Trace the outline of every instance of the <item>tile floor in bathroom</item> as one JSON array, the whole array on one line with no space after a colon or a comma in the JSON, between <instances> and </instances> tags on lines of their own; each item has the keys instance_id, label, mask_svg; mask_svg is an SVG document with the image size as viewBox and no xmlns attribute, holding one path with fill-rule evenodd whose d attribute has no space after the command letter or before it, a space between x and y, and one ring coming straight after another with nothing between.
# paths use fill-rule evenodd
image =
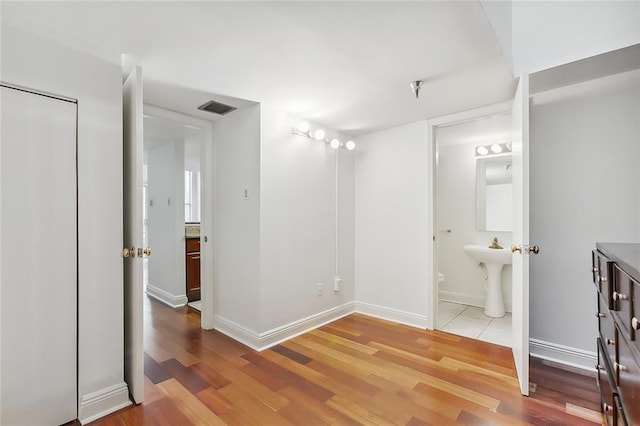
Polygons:
<instances>
[{"instance_id":1,"label":"tile floor in bathroom","mask_svg":"<svg viewBox=\"0 0 640 426\"><path fill-rule=\"evenodd\" d=\"M512 320L511 313L507 313L503 318L491 318L484 315L484 309L479 307L470 306L444 301L438 302L438 329L442 331L458 335L472 338L504 346L511 346L511 324Z\"/></svg>"}]
</instances>

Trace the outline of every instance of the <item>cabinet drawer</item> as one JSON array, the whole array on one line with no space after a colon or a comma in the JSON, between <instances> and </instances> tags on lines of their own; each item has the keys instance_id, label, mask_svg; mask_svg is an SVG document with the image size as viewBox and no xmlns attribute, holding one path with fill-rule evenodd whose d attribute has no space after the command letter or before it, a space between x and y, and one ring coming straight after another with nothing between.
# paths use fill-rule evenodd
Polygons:
<instances>
[{"instance_id":1,"label":"cabinet drawer","mask_svg":"<svg viewBox=\"0 0 640 426\"><path fill-rule=\"evenodd\" d=\"M640 424L640 369L630 347L625 339L621 339L618 343L618 361L614 367L617 374L618 386L618 390L626 418L630 424L635 425Z\"/></svg>"},{"instance_id":2,"label":"cabinet drawer","mask_svg":"<svg viewBox=\"0 0 640 426\"><path fill-rule=\"evenodd\" d=\"M614 398L616 389L616 385L611 374L613 370L608 358L606 349L605 349L601 339L597 338L598 354L597 374L598 384L601 396L601 410L608 426L612 426L616 425L618 404L616 402Z\"/></svg>"},{"instance_id":3,"label":"cabinet drawer","mask_svg":"<svg viewBox=\"0 0 640 426\"><path fill-rule=\"evenodd\" d=\"M598 313L597 311L599 331L604 350L608 355L608 359L611 363L616 360L616 350L617 332L613 317L606 304L603 297L599 294L597 298L598 302Z\"/></svg>"},{"instance_id":4,"label":"cabinet drawer","mask_svg":"<svg viewBox=\"0 0 640 426\"><path fill-rule=\"evenodd\" d=\"M636 281L623 271L616 265L614 265L613 274L613 281L614 283L612 297L613 300L614 314L621 329L620 331L629 339L635 339L635 334L632 324L632 318L634 318L634 289L638 284Z\"/></svg>"},{"instance_id":5,"label":"cabinet drawer","mask_svg":"<svg viewBox=\"0 0 640 426\"><path fill-rule=\"evenodd\" d=\"M633 298L631 308L631 319L629 324L631 344L635 347L637 353L640 354L640 285L637 281L633 280Z\"/></svg>"},{"instance_id":6,"label":"cabinet drawer","mask_svg":"<svg viewBox=\"0 0 640 426\"><path fill-rule=\"evenodd\" d=\"M629 426L630 424L627 420L624 409L623 407L619 396L615 395L614 397L615 411L615 422L616 426Z\"/></svg>"},{"instance_id":7,"label":"cabinet drawer","mask_svg":"<svg viewBox=\"0 0 640 426\"><path fill-rule=\"evenodd\" d=\"M613 287L612 289L613 267L614 263L610 260L607 257L597 250L592 250L592 277L598 291L604 298L609 309L613 309L613 302L612 297Z\"/></svg>"},{"instance_id":8,"label":"cabinet drawer","mask_svg":"<svg viewBox=\"0 0 640 426\"><path fill-rule=\"evenodd\" d=\"M191 239L186 239L186 252L188 253L195 252L199 252L200 250L200 240L196 238L189 238Z\"/></svg>"}]
</instances>

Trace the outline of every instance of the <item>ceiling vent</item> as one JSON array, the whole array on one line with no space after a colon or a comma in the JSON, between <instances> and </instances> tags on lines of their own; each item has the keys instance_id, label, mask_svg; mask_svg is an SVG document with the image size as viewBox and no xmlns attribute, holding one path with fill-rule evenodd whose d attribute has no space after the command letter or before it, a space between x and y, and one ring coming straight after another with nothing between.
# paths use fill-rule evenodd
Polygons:
<instances>
[{"instance_id":1,"label":"ceiling vent","mask_svg":"<svg viewBox=\"0 0 640 426\"><path fill-rule=\"evenodd\" d=\"M197 108L200 110L220 115L225 115L237 109L236 107L231 106L224 104L211 100L202 105Z\"/></svg>"}]
</instances>

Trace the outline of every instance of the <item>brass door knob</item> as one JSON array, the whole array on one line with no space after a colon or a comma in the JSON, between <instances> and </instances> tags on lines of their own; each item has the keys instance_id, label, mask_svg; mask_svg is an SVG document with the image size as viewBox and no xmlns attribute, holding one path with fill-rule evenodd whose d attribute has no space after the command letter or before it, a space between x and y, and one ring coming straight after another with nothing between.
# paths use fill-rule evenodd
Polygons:
<instances>
[{"instance_id":1,"label":"brass door knob","mask_svg":"<svg viewBox=\"0 0 640 426\"><path fill-rule=\"evenodd\" d=\"M143 250L143 252L144 256L148 257L151 256L151 251L150 247L148 247Z\"/></svg>"},{"instance_id":2,"label":"brass door knob","mask_svg":"<svg viewBox=\"0 0 640 426\"><path fill-rule=\"evenodd\" d=\"M132 248L123 248L121 254L123 258L134 257L136 257L136 251L135 247L130 247Z\"/></svg>"},{"instance_id":3,"label":"brass door knob","mask_svg":"<svg viewBox=\"0 0 640 426\"><path fill-rule=\"evenodd\" d=\"M511 247L511 251L513 254L517 253L522 254L522 247L520 246L512 245Z\"/></svg>"}]
</instances>

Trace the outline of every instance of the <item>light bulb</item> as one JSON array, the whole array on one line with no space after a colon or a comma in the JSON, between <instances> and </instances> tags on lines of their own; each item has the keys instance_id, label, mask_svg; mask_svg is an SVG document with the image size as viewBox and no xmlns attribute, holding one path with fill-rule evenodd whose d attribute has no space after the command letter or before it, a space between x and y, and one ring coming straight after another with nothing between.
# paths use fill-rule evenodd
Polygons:
<instances>
[{"instance_id":1,"label":"light bulb","mask_svg":"<svg viewBox=\"0 0 640 426\"><path fill-rule=\"evenodd\" d=\"M324 139L325 137L325 131L322 129L317 129L314 133L313 135L314 139L319 140L319 141Z\"/></svg>"},{"instance_id":2,"label":"light bulb","mask_svg":"<svg viewBox=\"0 0 640 426\"><path fill-rule=\"evenodd\" d=\"M346 142L345 147L349 150L354 150L356 146L355 142L351 140L350 140Z\"/></svg>"},{"instance_id":3,"label":"light bulb","mask_svg":"<svg viewBox=\"0 0 640 426\"><path fill-rule=\"evenodd\" d=\"M477 148L476 152L480 155L487 155L488 153L487 147L481 146Z\"/></svg>"},{"instance_id":4,"label":"light bulb","mask_svg":"<svg viewBox=\"0 0 640 426\"><path fill-rule=\"evenodd\" d=\"M309 132L310 128L310 124L307 122L302 122L298 124L297 128L299 132L305 133Z\"/></svg>"},{"instance_id":5,"label":"light bulb","mask_svg":"<svg viewBox=\"0 0 640 426\"><path fill-rule=\"evenodd\" d=\"M340 142L337 138L333 138L330 143L330 147L334 149L338 149L340 146Z\"/></svg>"},{"instance_id":6,"label":"light bulb","mask_svg":"<svg viewBox=\"0 0 640 426\"><path fill-rule=\"evenodd\" d=\"M491 147L491 151L496 154L502 152L502 147L498 144L492 144Z\"/></svg>"}]
</instances>

